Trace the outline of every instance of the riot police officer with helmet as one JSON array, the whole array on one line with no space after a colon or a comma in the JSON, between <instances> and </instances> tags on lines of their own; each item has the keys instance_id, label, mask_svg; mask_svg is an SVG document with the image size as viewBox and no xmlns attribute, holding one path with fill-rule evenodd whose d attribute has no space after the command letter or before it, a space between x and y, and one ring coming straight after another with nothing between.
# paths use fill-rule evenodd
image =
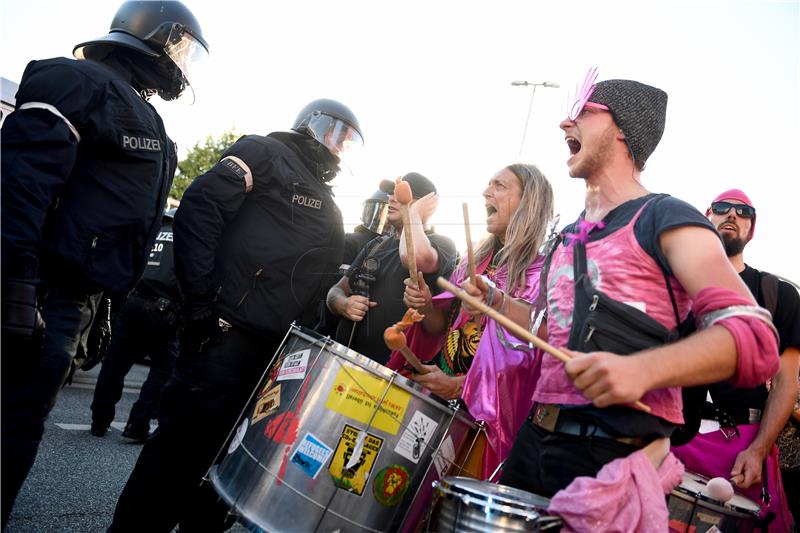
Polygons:
<instances>
[{"instance_id":1,"label":"riot police officer with helmet","mask_svg":"<svg viewBox=\"0 0 800 533\"><path fill-rule=\"evenodd\" d=\"M122 436L142 444L149 436L151 420L156 419L162 390L173 371L178 352L178 328L181 315L180 303L181 299L174 268L173 239L172 223L177 208L172 208L164 212L162 225L148 258L147 265L140 281L116 314L113 324L113 333L95 386L91 408L92 414L91 435L103 437L114 419L117 404L122 396L125 377L137 361L148 355L150 368L137 400L131 408Z\"/></svg>"},{"instance_id":2,"label":"riot police officer with helmet","mask_svg":"<svg viewBox=\"0 0 800 533\"><path fill-rule=\"evenodd\" d=\"M193 181L185 193L174 222L174 246L177 277L185 299L186 324L180 340L180 352L173 375L162 392L158 426L143 449L118 502L110 531L171 531L178 523L181 530L221 531L228 512L210 485L201 482L292 322L313 327L318 303L325 298L326 280L340 265L344 238L343 223L328 182L335 177L344 159L363 144L360 126L353 112L340 102L326 99L312 101L299 114L290 132L243 136L221 155L219 163Z\"/></svg>"},{"instance_id":3,"label":"riot police officer with helmet","mask_svg":"<svg viewBox=\"0 0 800 533\"><path fill-rule=\"evenodd\" d=\"M35 459L46 419L78 347L85 339L103 290L121 294L131 290L141 275L159 226L177 162L174 144L167 135L161 118L147 99L156 94L167 100L177 98L188 86L191 66L209 50L195 16L179 1L126 1L117 11L107 35L77 45L72 52L78 60L58 58L30 62L23 75L16 98L17 108L5 121L2 128L2 466L3 525L7 521L13 502Z\"/></svg>"}]
</instances>

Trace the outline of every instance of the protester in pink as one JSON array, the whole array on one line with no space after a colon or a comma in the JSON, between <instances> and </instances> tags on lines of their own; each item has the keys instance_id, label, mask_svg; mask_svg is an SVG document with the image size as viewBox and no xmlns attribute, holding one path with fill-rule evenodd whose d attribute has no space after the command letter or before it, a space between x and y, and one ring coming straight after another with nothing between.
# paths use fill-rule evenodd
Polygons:
<instances>
[{"instance_id":1,"label":"protester in pink","mask_svg":"<svg viewBox=\"0 0 800 533\"><path fill-rule=\"evenodd\" d=\"M427 374L412 374L411 378L444 399L462 398L473 418L486 422L487 445L483 461L483 477L488 477L510 450L516 432L530 409L532 401L530 384L538 378L541 354L512 336L487 317L471 315L451 293L444 293L432 298L424 281L419 288L408 278L404 299L405 303L425 315L425 319L407 332L407 344L422 360L431 360ZM488 236L479 243L476 252L477 273L493 285L493 293L490 304L501 312L510 315L529 312L529 306L536 296L542 261L539 251L553 213L553 195L549 182L534 165L513 164L506 167L493 176L483 194L486 203ZM460 283L469 276L465 259L451 277L452 283ZM402 367L403 357L395 353L389 367Z\"/></svg>"},{"instance_id":2,"label":"protester in pink","mask_svg":"<svg viewBox=\"0 0 800 533\"><path fill-rule=\"evenodd\" d=\"M791 414L798 391L797 379L800 356L800 299L794 287L767 272L757 270L744 262L744 249L753 237L757 214L753 202L742 190L732 189L721 193L711 202L705 214L722 236L728 258L759 304L769 311L780 338L780 369L771 381L771 389L764 383L756 387L735 387L727 382L711 384L707 389L712 402L705 411L705 417L716 421L717 428L698 435L685 445L676 447L673 451L689 470L710 477L732 478L738 492L758 503L764 516L769 512L776 516L769 524L769 532L791 531L793 521L783 487L776 440Z\"/></svg>"},{"instance_id":3,"label":"protester in pink","mask_svg":"<svg viewBox=\"0 0 800 533\"><path fill-rule=\"evenodd\" d=\"M545 354L539 379L533 386L534 407L518 433L499 482L549 498L580 476L593 477L610 461L628 456L657 439L670 436L683 419L680 387L731 379L733 383L752 386L769 378L778 368L776 335L726 258L719 235L704 216L687 203L664 194L652 194L641 184L640 173L662 137L666 120L667 93L657 88L632 80L611 80L595 83L596 73L591 73L561 126L570 155L567 163L570 176L586 181L585 209L576 222L565 228L544 265L540 285L543 296L532 314L546 308L546 340L573 357L565 364ZM486 302L490 289L465 281L461 287ZM685 328L689 320L696 320L698 331L689 335ZM639 400L648 406L649 412L633 408L632 403ZM533 328L528 317L517 322L524 327Z\"/></svg>"}]
</instances>

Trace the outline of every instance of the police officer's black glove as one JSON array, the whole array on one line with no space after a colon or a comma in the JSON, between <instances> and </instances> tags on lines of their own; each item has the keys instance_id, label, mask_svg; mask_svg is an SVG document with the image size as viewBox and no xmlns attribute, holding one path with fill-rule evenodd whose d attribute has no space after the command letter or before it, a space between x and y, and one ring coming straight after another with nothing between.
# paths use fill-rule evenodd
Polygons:
<instances>
[{"instance_id":1,"label":"police officer's black glove","mask_svg":"<svg viewBox=\"0 0 800 533\"><path fill-rule=\"evenodd\" d=\"M187 296L185 302L184 310L185 314L185 321L181 337L182 352L198 352L202 347L218 329L218 318L214 311L212 302L209 298L203 297L196 297Z\"/></svg>"},{"instance_id":2,"label":"police officer's black glove","mask_svg":"<svg viewBox=\"0 0 800 533\"><path fill-rule=\"evenodd\" d=\"M45 328L45 323L40 313L37 301L37 286L33 281L20 279L3 279L2 284L2 336L7 335L25 341L41 339Z\"/></svg>"},{"instance_id":3,"label":"police officer's black glove","mask_svg":"<svg viewBox=\"0 0 800 533\"><path fill-rule=\"evenodd\" d=\"M84 355L84 360L80 363L79 368L85 371L89 371L102 361L110 345L112 333L112 305L111 298L104 296L101 301L97 311L97 315L93 324L90 330ZM80 354L83 350L80 344L75 359L79 359Z\"/></svg>"}]
</instances>

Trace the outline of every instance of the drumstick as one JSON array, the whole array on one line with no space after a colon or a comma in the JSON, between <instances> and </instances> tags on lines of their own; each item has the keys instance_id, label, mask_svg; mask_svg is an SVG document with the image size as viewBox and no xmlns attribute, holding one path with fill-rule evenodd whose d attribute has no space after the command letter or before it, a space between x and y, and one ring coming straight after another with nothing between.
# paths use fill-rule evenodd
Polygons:
<instances>
[{"instance_id":1,"label":"drumstick","mask_svg":"<svg viewBox=\"0 0 800 533\"><path fill-rule=\"evenodd\" d=\"M408 209L413 197L409 184L401 179L399 177L395 187L394 195L399 204L404 227L405 239L407 253L408 269L411 281L418 285L416 262L414 251L413 238L411 232L411 226L409 213Z\"/></svg>"},{"instance_id":2,"label":"drumstick","mask_svg":"<svg viewBox=\"0 0 800 533\"><path fill-rule=\"evenodd\" d=\"M565 363L571 359L569 355L539 338L513 321L464 291L460 289L442 277L437 278L438 285L444 289L449 291L457 297L471 305L490 317L521 339L525 340L553 356L560 361ZM633 405L645 412L651 412L651 408L645 404L639 401L635 401Z\"/></svg>"},{"instance_id":3,"label":"drumstick","mask_svg":"<svg viewBox=\"0 0 800 533\"><path fill-rule=\"evenodd\" d=\"M467 254L468 261L467 265L470 282L473 286L477 286L476 275L476 268L470 229L468 205L465 201L462 205L465 231L466 236Z\"/></svg>"},{"instance_id":4,"label":"drumstick","mask_svg":"<svg viewBox=\"0 0 800 533\"><path fill-rule=\"evenodd\" d=\"M414 368L419 374L425 374L428 372L424 367L417 357L407 346L405 334L396 327L395 326L387 327L384 333L384 339L387 346L392 350L400 351L405 358Z\"/></svg>"}]
</instances>

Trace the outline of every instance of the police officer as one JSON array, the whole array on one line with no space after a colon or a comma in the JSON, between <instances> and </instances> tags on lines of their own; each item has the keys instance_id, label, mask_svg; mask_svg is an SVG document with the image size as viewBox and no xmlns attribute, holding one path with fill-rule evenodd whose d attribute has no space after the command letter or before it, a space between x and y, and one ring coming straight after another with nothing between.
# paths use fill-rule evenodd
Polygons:
<instances>
[{"instance_id":1,"label":"police officer","mask_svg":"<svg viewBox=\"0 0 800 533\"><path fill-rule=\"evenodd\" d=\"M379 189L362 203L361 224L355 227L353 232L345 234L343 261L337 276L327 284L332 285L338 281L364 246L376 237L393 232L394 228L387 223L389 192L394 190L394 183L388 180L382 180ZM325 301L319 303L319 318L314 330L324 336L334 336L339 320L339 316L332 313L328 308Z\"/></svg>"},{"instance_id":2,"label":"police officer","mask_svg":"<svg viewBox=\"0 0 800 533\"><path fill-rule=\"evenodd\" d=\"M115 320L109 348L98 377L91 406L92 415L91 434L103 438L114 418L116 404L121 398L125 377L135 363L145 355L150 356L150 369L137 400L132 407L122 436L141 443L148 439L151 420L156 418L161 392L174 368L178 350L178 329L180 314L180 295L174 268L172 223L176 209L172 208L164 213L162 226L149 255L148 262L141 280L119 311Z\"/></svg>"},{"instance_id":3,"label":"police officer","mask_svg":"<svg viewBox=\"0 0 800 533\"><path fill-rule=\"evenodd\" d=\"M156 110L146 99L156 93L166 100L177 98L187 86L191 62L208 52L196 18L180 1L124 2L115 15L108 35L76 45L73 52L78 61L62 58L30 62L24 72L16 98L18 109L7 118L2 127L2 318L3 357L2 404L3 524L36 455L46 418L70 366L70 360L91 324L102 290L123 294L131 290L141 275L161 221L161 216L177 162L175 149Z\"/></svg>"},{"instance_id":4,"label":"police officer","mask_svg":"<svg viewBox=\"0 0 800 533\"><path fill-rule=\"evenodd\" d=\"M343 261L349 265L363 247L374 238L395 230L387 221L389 196L394 189L394 183L388 180L383 180L378 189L368 198L362 204L361 224L355 227L354 231L345 235L345 245Z\"/></svg>"},{"instance_id":5,"label":"police officer","mask_svg":"<svg viewBox=\"0 0 800 533\"><path fill-rule=\"evenodd\" d=\"M328 182L338 174L341 156L362 145L361 129L352 111L337 101L323 99L311 102L299 113L291 132L244 136L222 154L220 161L206 173L196 178L184 195L174 223L176 271L184 298L187 317L175 371L163 391L158 427L146 443L117 504L111 531L171 531L178 522L181 529L211 531L222 528L227 509L216 507L218 498L210 486L200 483L292 321L312 327L318 303L326 294L325 278L340 265L344 234L341 215L333 200Z\"/></svg>"}]
</instances>

